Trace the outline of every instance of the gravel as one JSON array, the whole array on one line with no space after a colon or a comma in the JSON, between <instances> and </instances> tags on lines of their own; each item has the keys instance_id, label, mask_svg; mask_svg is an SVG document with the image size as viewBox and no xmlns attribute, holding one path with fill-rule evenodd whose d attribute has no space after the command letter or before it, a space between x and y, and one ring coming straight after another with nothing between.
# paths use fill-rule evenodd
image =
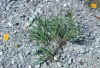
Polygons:
<instances>
[{"instance_id":1,"label":"gravel","mask_svg":"<svg viewBox=\"0 0 100 68\"><path fill-rule=\"evenodd\" d=\"M40 65L35 65L33 64L36 57L39 57L33 55L35 46L34 47L35 43L29 39L27 31L28 31L29 21L30 20L34 19L37 16L45 16L49 18L50 17L58 15L64 15L68 12L66 11L73 9L73 12L76 19L80 22L82 30L81 30L84 34L83 33L84 40L80 41L73 42L67 42L67 43L66 47L65 45L62 52L58 55L56 56L59 57L60 55L60 62L55 62L49 63L49 67L45 62L41 67L42 68L100 68L100 20L98 19L96 19L95 15L100 16L99 10L87 8L88 7L84 4L85 2L85 0L46 0L0 0L0 68L40 68ZM3 36L5 32L8 32L9 36L9 37L8 41L4 41L3 38Z\"/></svg>"}]
</instances>

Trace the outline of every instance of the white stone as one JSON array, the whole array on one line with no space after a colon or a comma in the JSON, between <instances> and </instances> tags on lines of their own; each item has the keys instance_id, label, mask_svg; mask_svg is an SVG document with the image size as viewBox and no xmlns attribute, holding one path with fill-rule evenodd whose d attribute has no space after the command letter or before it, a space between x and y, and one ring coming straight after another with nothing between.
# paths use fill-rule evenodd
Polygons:
<instances>
[{"instance_id":1,"label":"white stone","mask_svg":"<svg viewBox=\"0 0 100 68\"><path fill-rule=\"evenodd\" d=\"M39 68L41 66L39 65L35 65L35 68Z\"/></svg>"},{"instance_id":2,"label":"white stone","mask_svg":"<svg viewBox=\"0 0 100 68\"><path fill-rule=\"evenodd\" d=\"M54 56L54 60L58 60L56 56Z\"/></svg>"},{"instance_id":3,"label":"white stone","mask_svg":"<svg viewBox=\"0 0 100 68\"><path fill-rule=\"evenodd\" d=\"M1 55L4 53L0 52L0 56Z\"/></svg>"},{"instance_id":4,"label":"white stone","mask_svg":"<svg viewBox=\"0 0 100 68\"><path fill-rule=\"evenodd\" d=\"M44 0L47 2L49 0Z\"/></svg>"},{"instance_id":5,"label":"white stone","mask_svg":"<svg viewBox=\"0 0 100 68\"><path fill-rule=\"evenodd\" d=\"M70 3L68 1L68 6L70 6Z\"/></svg>"},{"instance_id":6,"label":"white stone","mask_svg":"<svg viewBox=\"0 0 100 68\"><path fill-rule=\"evenodd\" d=\"M13 25L9 22L8 24L10 28L12 26Z\"/></svg>"},{"instance_id":7,"label":"white stone","mask_svg":"<svg viewBox=\"0 0 100 68\"><path fill-rule=\"evenodd\" d=\"M14 64L14 60L12 58L12 64Z\"/></svg>"},{"instance_id":8,"label":"white stone","mask_svg":"<svg viewBox=\"0 0 100 68\"><path fill-rule=\"evenodd\" d=\"M61 67L61 63L59 62L57 62L58 67Z\"/></svg>"},{"instance_id":9,"label":"white stone","mask_svg":"<svg viewBox=\"0 0 100 68\"><path fill-rule=\"evenodd\" d=\"M64 7L68 6L66 5L68 4L64 4Z\"/></svg>"},{"instance_id":10,"label":"white stone","mask_svg":"<svg viewBox=\"0 0 100 68\"><path fill-rule=\"evenodd\" d=\"M30 64L29 67L30 68L32 68Z\"/></svg>"},{"instance_id":11,"label":"white stone","mask_svg":"<svg viewBox=\"0 0 100 68\"><path fill-rule=\"evenodd\" d=\"M58 1L60 0L55 0Z\"/></svg>"}]
</instances>

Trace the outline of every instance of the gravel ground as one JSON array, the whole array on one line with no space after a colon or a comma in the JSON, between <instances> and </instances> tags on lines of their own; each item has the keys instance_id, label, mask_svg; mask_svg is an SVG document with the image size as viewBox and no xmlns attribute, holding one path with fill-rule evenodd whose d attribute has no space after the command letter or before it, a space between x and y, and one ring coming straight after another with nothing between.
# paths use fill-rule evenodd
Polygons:
<instances>
[{"instance_id":1,"label":"gravel ground","mask_svg":"<svg viewBox=\"0 0 100 68\"><path fill-rule=\"evenodd\" d=\"M96 19L95 15L100 15L99 10L98 11L94 9L86 8L88 7L84 4L85 2L85 0L46 0L0 0L0 68L40 68L40 67L39 65L35 65L33 64L36 56L33 55L34 49L35 48L34 46L35 44L28 38L27 27L29 25L28 23L30 19L34 19L37 16L41 16L41 15L49 17L59 15L65 15L67 11L73 9L74 16L75 16L78 21L80 21L82 29L82 30L84 33L85 39L81 41L76 41L72 43L71 42L67 42L67 44L63 49L63 53L62 51L60 55L61 57L60 62L53 62L48 66L44 63L41 67L41 68L100 68L100 20L98 19ZM3 36L5 32L7 32L9 33L9 37L8 41L4 41L3 38Z\"/></svg>"}]
</instances>

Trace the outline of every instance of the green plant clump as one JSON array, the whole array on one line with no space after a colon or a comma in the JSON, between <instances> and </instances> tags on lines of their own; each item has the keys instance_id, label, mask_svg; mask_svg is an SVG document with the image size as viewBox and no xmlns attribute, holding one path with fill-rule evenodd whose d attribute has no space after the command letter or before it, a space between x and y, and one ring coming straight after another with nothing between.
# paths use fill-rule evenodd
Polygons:
<instances>
[{"instance_id":1,"label":"green plant clump","mask_svg":"<svg viewBox=\"0 0 100 68\"><path fill-rule=\"evenodd\" d=\"M74 40L77 39L77 38L80 34L79 25L77 21L76 22L72 14L73 13L68 13L68 15L66 16L56 16L50 19L45 19L39 18L41 17L36 18L34 22L32 22L32 27L31 25L32 29L30 31L30 37L32 40L36 40L36 41L39 45L40 47L40 44L43 44L38 50L36 53L41 54L40 57L41 61L43 62L43 61L51 59L52 56L52 58L54 57L54 53L51 52L53 51L49 51L51 50L47 48L50 46L50 42L52 41L56 41L59 47L61 47L61 46L66 44L66 41Z\"/></svg>"}]
</instances>

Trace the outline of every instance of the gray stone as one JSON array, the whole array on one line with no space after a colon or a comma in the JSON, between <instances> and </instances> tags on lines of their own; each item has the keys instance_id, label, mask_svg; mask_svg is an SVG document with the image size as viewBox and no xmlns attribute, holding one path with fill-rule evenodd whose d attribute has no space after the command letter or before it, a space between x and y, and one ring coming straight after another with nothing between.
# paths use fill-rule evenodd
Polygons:
<instances>
[{"instance_id":1,"label":"gray stone","mask_svg":"<svg viewBox=\"0 0 100 68\"><path fill-rule=\"evenodd\" d=\"M100 63L99 59L100 55L100 20L98 19L96 19L95 15L98 16L100 15L99 10L87 8L87 7L85 4L85 0L46 0L0 0L0 68L35 68L39 68L40 66L41 65L37 65L34 67L34 64L33 64L37 57L39 58L39 56L36 56L33 54L38 48L33 45L36 45L35 42L31 41L29 41L28 34L29 25L29 20L35 19L36 16L46 15L49 18L53 16L60 15L64 15L68 13L66 12L72 9L73 9L73 14L75 18L79 21L82 29L81 31L84 32L84 35L81 35L85 37L84 41L85 40L86 41L83 45L79 44L72 44L71 42L67 42L67 45L64 46L63 51L63 53L60 49L58 52L59 55L55 55L59 58L60 62L49 62L50 66L48 67L47 67L45 63L41 66L41 68L62 68L66 67L71 68L90 68L95 67L93 68L98 68L100 67ZM3 42L3 36L5 32L8 32L9 34L9 40L5 42L4 40ZM14 43L20 44L21 46L17 48L15 48L15 44ZM79 62L82 60L81 64ZM83 61L84 63L83 65L82 63ZM63 65L64 67L61 66ZM36 26L35 24L34 26Z\"/></svg>"}]
</instances>

